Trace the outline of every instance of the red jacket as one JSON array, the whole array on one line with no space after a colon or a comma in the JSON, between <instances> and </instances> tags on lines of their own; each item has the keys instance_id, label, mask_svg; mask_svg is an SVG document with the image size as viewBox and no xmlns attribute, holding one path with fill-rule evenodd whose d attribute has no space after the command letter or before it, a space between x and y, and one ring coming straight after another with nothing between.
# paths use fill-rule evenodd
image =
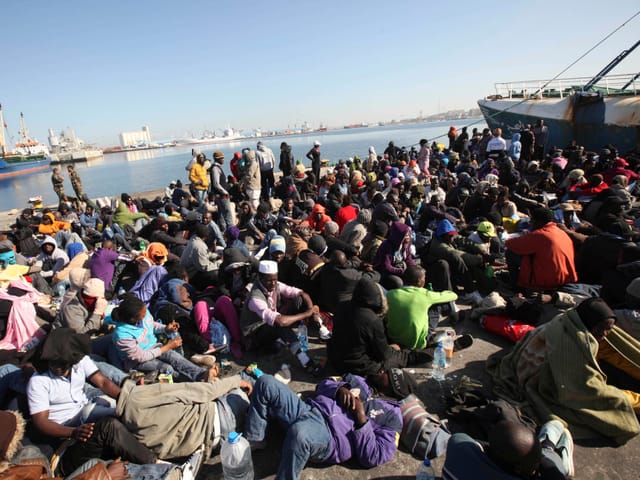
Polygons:
<instances>
[{"instance_id":1,"label":"red jacket","mask_svg":"<svg viewBox=\"0 0 640 480\"><path fill-rule=\"evenodd\" d=\"M576 271L574 257L574 248L570 237L553 222L549 222L541 228L523 236L507 240L505 246L514 253L522 257L521 265L517 284L526 288L548 290L553 290L567 283L576 282L578 278Z\"/></svg>"}]
</instances>

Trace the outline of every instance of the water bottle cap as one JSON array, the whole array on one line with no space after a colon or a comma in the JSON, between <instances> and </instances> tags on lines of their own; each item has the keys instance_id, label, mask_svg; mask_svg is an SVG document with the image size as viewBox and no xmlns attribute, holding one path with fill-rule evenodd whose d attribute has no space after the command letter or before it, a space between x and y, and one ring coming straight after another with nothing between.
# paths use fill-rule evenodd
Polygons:
<instances>
[{"instance_id":1,"label":"water bottle cap","mask_svg":"<svg viewBox=\"0 0 640 480\"><path fill-rule=\"evenodd\" d=\"M238 432L233 431L228 434L228 443L233 444L237 443L239 439L242 435L242 433L238 433Z\"/></svg>"},{"instance_id":2,"label":"water bottle cap","mask_svg":"<svg viewBox=\"0 0 640 480\"><path fill-rule=\"evenodd\" d=\"M438 349L439 348L443 348L443 344L441 342L437 344Z\"/></svg>"},{"instance_id":3,"label":"water bottle cap","mask_svg":"<svg viewBox=\"0 0 640 480\"><path fill-rule=\"evenodd\" d=\"M423 463L425 467L426 466L429 467L430 465L430 460L427 458L425 458Z\"/></svg>"}]
</instances>

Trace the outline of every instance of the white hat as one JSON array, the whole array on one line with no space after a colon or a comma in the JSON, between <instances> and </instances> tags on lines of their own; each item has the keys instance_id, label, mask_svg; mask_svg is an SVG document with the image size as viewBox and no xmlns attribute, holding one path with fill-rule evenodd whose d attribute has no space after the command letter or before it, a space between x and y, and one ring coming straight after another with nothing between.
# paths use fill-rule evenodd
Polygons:
<instances>
[{"instance_id":1,"label":"white hat","mask_svg":"<svg viewBox=\"0 0 640 480\"><path fill-rule=\"evenodd\" d=\"M259 273L264 274L277 274L278 272L278 266L277 262L269 260L264 260L259 262Z\"/></svg>"},{"instance_id":2,"label":"white hat","mask_svg":"<svg viewBox=\"0 0 640 480\"><path fill-rule=\"evenodd\" d=\"M314 144L314 146L321 146L321 143L319 141L315 141Z\"/></svg>"}]
</instances>

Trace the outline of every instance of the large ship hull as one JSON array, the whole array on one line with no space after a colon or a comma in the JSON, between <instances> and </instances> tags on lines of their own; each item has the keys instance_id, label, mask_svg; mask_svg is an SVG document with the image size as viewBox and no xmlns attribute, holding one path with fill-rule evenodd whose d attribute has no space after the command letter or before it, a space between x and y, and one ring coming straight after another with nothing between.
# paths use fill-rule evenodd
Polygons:
<instances>
[{"instance_id":1,"label":"large ship hull","mask_svg":"<svg viewBox=\"0 0 640 480\"><path fill-rule=\"evenodd\" d=\"M0 155L0 179L9 178L17 176L45 170L50 167L51 159L49 156L39 155L17 155L13 154L2 157Z\"/></svg>"},{"instance_id":2,"label":"large ship hull","mask_svg":"<svg viewBox=\"0 0 640 480\"><path fill-rule=\"evenodd\" d=\"M573 140L590 151L599 151L604 145L611 144L617 147L622 153L638 148L640 141L640 96L585 97L578 94L561 98L529 99L523 103L521 99L479 99L478 104L490 128L502 128L504 138L508 139L515 133L521 132L526 124L534 125L538 119L543 119L549 130L548 148L555 146L563 148Z\"/></svg>"}]
</instances>

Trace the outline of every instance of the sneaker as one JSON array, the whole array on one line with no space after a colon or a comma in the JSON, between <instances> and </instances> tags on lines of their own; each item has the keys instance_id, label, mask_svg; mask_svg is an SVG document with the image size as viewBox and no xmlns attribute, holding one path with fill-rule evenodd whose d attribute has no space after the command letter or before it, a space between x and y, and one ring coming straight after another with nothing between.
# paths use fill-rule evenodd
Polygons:
<instances>
[{"instance_id":1,"label":"sneaker","mask_svg":"<svg viewBox=\"0 0 640 480\"><path fill-rule=\"evenodd\" d=\"M198 365L204 366L210 368L216 365L216 357L212 355L195 354L190 357L191 362Z\"/></svg>"},{"instance_id":2,"label":"sneaker","mask_svg":"<svg viewBox=\"0 0 640 480\"><path fill-rule=\"evenodd\" d=\"M288 364L282 364L282 365L279 371L274 374L274 377L279 381L285 385L289 384L291 380L291 373L290 368Z\"/></svg>"},{"instance_id":3,"label":"sneaker","mask_svg":"<svg viewBox=\"0 0 640 480\"><path fill-rule=\"evenodd\" d=\"M573 477L575 472L574 469L573 457L574 445L572 437L570 431L566 428L564 428L563 432L558 442L557 448L560 450L560 454L562 459L563 465L566 468L568 477Z\"/></svg>"},{"instance_id":4,"label":"sneaker","mask_svg":"<svg viewBox=\"0 0 640 480\"><path fill-rule=\"evenodd\" d=\"M479 305L482 303L483 299L482 295L481 295L477 290L470 293L463 295L458 298L458 301L462 303L467 303L475 305Z\"/></svg>"},{"instance_id":5,"label":"sneaker","mask_svg":"<svg viewBox=\"0 0 640 480\"><path fill-rule=\"evenodd\" d=\"M558 420L551 420L543 425L537 437L543 447L552 448L561 458L568 477L573 477L574 473L573 454L574 447L572 437L568 429Z\"/></svg>"},{"instance_id":6,"label":"sneaker","mask_svg":"<svg viewBox=\"0 0 640 480\"><path fill-rule=\"evenodd\" d=\"M180 466L180 470L182 471L182 480L194 480L196 479L204 459L204 445L196 450L189 458L185 463Z\"/></svg>"},{"instance_id":7,"label":"sneaker","mask_svg":"<svg viewBox=\"0 0 640 480\"><path fill-rule=\"evenodd\" d=\"M319 338L323 341L327 341L331 338L332 334L331 332L326 326L322 325L319 330Z\"/></svg>"}]
</instances>

